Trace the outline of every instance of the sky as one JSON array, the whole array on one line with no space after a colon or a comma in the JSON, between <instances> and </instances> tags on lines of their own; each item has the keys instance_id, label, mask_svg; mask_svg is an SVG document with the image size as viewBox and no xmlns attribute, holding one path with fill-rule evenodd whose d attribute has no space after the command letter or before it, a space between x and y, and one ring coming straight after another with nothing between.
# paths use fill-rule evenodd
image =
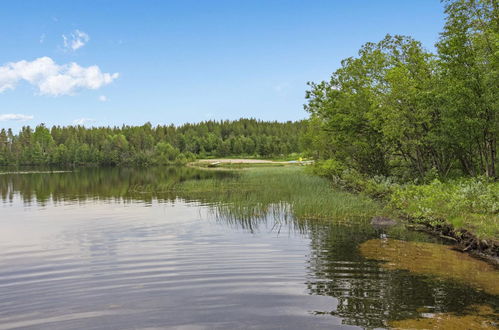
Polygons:
<instances>
[{"instance_id":1,"label":"sky","mask_svg":"<svg viewBox=\"0 0 499 330\"><path fill-rule=\"evenodd\" d=\"M433 50L444 21L443 6L439 0L286 0L225 0L131 1L127 0L17 1L3 0L0 10L0 127L17 129L26 125L35 126L44 122L47 126L58 125L110 126L153 124L180 124L207 120L237 119L243 117L281 121L305 119L308 115L303 109L308 81L326 80L340 65L342 59L355 55L363 43L380 41L387 33L409 35L422 42L427 49Z\"/></svg>"}]
</instances>

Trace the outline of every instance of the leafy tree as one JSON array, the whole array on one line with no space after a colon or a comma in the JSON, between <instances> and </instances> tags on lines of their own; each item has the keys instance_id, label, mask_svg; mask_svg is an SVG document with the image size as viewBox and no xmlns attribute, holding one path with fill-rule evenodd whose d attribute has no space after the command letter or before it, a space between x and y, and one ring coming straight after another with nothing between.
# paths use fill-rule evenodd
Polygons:
<instances>
[{"instance_id":1,"label":"leafy tree","mask_svg":"<svg viewBox=\"0 0 499 330\"><path fill-rule=\"evenodd\" d=\"M453 148L464 170L471 175L485 174L490 177L496 177L497 150L499 127L499 3L495 0L459 0L455 1L446 1L446 8L447 20L438 45L443 84L442 95L445 100L442 113L448 136L453 142Z\"/></svg>"},{"instance_id":2,"label":"leafy tree","mask_svg":"<svg viewBox=\"0 0 499 330\"><path fill-rule=\"evenodd\" d=\"M333 159L334 168L351 168L368 175L396 175L406 179L416 177L424 179L437 173L441 178L457 171L469 175L485 175L492 178L497 178L499 118L499 6L496 0L448 0L445 5L447 17L445 26L437 46L438 54L432 54L423 48L420 42L405 36L387 36L378 43L367 43L360 50L358 56L343 60L339 69L333 73L330 80L317 83L309 83L310 89L306 95L308 102L304 107L310 114L307 132L304 137L309 153L320 159Z\"/></svg>"}]
</instances>

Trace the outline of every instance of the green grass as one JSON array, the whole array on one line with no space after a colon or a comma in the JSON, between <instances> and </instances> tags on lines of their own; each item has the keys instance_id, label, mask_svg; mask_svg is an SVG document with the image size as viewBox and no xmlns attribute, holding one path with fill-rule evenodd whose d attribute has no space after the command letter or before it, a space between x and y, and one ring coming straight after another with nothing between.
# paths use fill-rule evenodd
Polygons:
<instances>
[{"instance_id":1,"label":"green grass","mask_svg":"<svg viewBox=\"0 0 499 330\"><path fill-rule=\"evenodd\" d=\"M277 216L284 216L290 212L298 219L329 219L337 221L364 221L375 215L381 215L386 212L378 203L367 197L338 190L333 188L328 180L305 172L304 167L292 166L283 167L256 167L241 171L233 178L198 180L186 181L175 188L181 197L201 200L210 203L218 203L219 214L250 219L264 216L270 212Z\"/></svg>"}]
</instances>

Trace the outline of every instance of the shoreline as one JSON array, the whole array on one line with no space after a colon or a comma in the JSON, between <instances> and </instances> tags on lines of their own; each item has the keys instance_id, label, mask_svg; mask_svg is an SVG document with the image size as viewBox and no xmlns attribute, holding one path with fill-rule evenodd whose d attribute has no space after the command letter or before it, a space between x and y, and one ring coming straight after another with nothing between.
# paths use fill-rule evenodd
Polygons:
<instances>
[{"instance_id":1,"label":"shoreline","mask_svg":"<svg viewBox=\"0 0 499 330\"><path fill-rule=\"evenodd\" d=\"M474 257L490 263L499 268L499 241L494 239L480 239L471 232L465 229L454 229L452 225L446 222L435 226L427 222L410 218L404 215L403 219L405 220L408 229L425 232L431 235L439 237L449 242L452 242L454 249L460 252L469 254Z\"/></svg>"},{"instance_id":2,"label":"shoreline","mask_svg":"<svg viewBox=\"0 0 499 330\"><path fill-rule=\"evenodd\" d=\"M495 239L480 239L471 231L464 229L456 229L443 218L441 223L434 225L428 220L412 218L402 210L397 210L402 214L398 217L406 227L411 230L422 231L445 240L452 243L455 250L465 253L492 264L499 268L499 240ZM296 162L287 162L266 160L248 159L202 159L187 165L202 169L217 170L242 170L246 167L236 168L231 168L230 165L248 165L247 168L251 168L254 165L296 165ZM207 165L218 161L222 166L218 167L200 166L198 165ZM386 205L385 201L368 196L373 200L376 200ZM349 191L341 187L335 188L344 191ZM359 193L354 191L350 193Z\"/></svg>"}]
</instances>

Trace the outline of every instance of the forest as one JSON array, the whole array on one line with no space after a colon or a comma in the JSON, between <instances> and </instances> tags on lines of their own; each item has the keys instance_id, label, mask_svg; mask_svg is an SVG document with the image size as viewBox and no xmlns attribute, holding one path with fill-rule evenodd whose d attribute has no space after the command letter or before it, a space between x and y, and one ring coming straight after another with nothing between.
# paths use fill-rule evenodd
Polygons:
<instances>
[{"instance_id":1,"label":"forest","mask_svg":"<svg viewBox=\"0 0 499 330\"><path fill-rule=\"evenodd\" d=\"M28 126L23 127L18 134L14 134L11 129L0 131L0 165L50 165L65 166L72 165L135 166L182 164L197 158L237 156L254 157L282 157L302 150L299 140L305 130L306 125L304 121L292 122L266 122L253 119L241 119L234 121L207 121L194 124L185 124L177 127L173 125L153 127L150 123L139 126L108 127L56 126L49 128L42 124L33 129Z\"/></svg>"},{"instance_id":2,"label":"forest","mask_svg":"<svg viewBox=\"0 0 499 330\"><path fill-rule=\"evenodd\" d=\"M310 124L306 139L309 152L317 159L323 160L323 171L335 175L347 169L369 176L391 176L405 181L414 179L451 178L464 176L497 178L499 120L499 3L495 0L456 0L444 1L446 18L443 30L433 52L427 51L420 42L408 36L388 35L378 43L366 43L359 51L358 56L345 59L327 82L310 83L305 108L310 114Z\"/></svg>"}]
</instances>

